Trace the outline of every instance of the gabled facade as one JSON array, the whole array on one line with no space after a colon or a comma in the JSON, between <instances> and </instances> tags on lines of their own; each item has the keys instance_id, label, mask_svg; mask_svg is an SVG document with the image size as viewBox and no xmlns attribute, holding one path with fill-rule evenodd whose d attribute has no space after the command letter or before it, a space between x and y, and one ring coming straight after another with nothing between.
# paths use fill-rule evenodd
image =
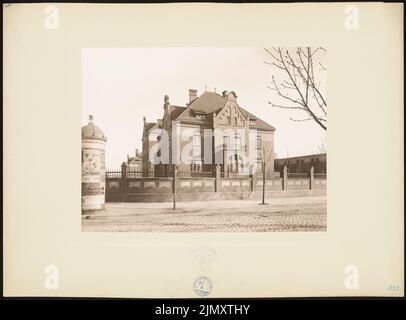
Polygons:
<instances>
[{"instance_id":1,"label":"gabled facade","mask_svg":"<svg viewBox=\"0 0 406 320\"><path fill-rule=\"evenodd\" d=\"M171 172L173 165L163 164L152 165L150 157L150 150L162 138L155 133L163 128L168 134L170 147L166 156L172 164L174 157L172 145L174 136L190 137L190 139L181 139L179 150L184 150L189 144L190 154L190 163L179 162L180 171L200 171L209 172L215 170L216 164L219 164L222 172L251 172L261 170L264 161L266 170L273 173L274 163L274 134L276 129L237 104L237 93L224 91L221 95L215 92L205 92L198 96L196 90L189 89L189 101L184 107L170 104L168 95L164 99L164 113L163 118L154 123L147 122L144 116L143 139L143 171L152 171L162 174L167 174ZM213 132L213 138L207 138L207 131ZM160 149L156 156L162 156ZM176 120L177 128L173 127Z\"/></svg>"}]
</instances>

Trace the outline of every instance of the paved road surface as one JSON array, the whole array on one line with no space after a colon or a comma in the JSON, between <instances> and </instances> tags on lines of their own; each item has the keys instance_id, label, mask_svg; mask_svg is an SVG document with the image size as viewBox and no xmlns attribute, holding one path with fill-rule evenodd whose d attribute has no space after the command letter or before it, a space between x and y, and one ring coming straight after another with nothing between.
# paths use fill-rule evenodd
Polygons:
<instances>
[{"instance_id":1,"label":"paved road surface","mask_svg":"<svg viewBox=\"0 0 406 320\"><path fill-rule=\"evenodd\" d=\"M177 203L177 209L172 211L172 203L107 203L105 211L82 216L82 231L125 232L255 232L278 231L326 231L326 206L326 196L309 197L281 198L270 200L268 205L259 205L259 200L244 200L212 201L202 202L194 201Z\"/></svg>"}]
</instances>

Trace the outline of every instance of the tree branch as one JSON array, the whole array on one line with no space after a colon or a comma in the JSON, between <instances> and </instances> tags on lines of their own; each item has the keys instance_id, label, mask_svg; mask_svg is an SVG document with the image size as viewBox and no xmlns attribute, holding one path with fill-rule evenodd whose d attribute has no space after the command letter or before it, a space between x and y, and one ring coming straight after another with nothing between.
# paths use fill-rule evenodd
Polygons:
<instances>
[{"instance_id":1,"label":"tree branch","mask_svg":"<svg viewBox=\"0 0 406 320\"><path fill-rule=\"evenodd\" d=\"M274 61L265 63L276 67L284 72L288 77L288 81L284 80L277 84L273 75L272 80L273 87L268 88L275 90L280 97L298 106L289 106L268 102L272 107L305 111L310 117L303 119L299 119L289 118L293 121L299 122L313 120L326 131L326 119L316 114L312 109L311 100L315 100L315 102L325 116L327 115L326 109L327 103L316 84L314 73L313 56L320 50L326 51L323 47L318 47L314 50L310 47L303 48L297 47L295 60L288 50L273 47L272 51L264 48L267 53L274 59ZM287 90L293 90L298 97L295 98L290 95ZM319 62L317 63L325 70L327 69Z\"/></svg>"}]
</instances>

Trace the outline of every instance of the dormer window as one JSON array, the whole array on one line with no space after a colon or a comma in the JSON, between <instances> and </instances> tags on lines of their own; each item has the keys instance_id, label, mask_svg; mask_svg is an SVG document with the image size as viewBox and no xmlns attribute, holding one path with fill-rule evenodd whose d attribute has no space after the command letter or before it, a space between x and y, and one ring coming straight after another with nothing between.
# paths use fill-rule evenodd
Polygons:
<instances>
[{"instance_id":1,"label":"dormer window","mask_svg":"<svg viewBox=\"0 0 406 320\"><path fill-rule=\"evenodd\" d=\"M206 115L205 117L205 114L201 113L195 113L195 117L198 119L205 119Z\"/></svg>"}]
</instances>

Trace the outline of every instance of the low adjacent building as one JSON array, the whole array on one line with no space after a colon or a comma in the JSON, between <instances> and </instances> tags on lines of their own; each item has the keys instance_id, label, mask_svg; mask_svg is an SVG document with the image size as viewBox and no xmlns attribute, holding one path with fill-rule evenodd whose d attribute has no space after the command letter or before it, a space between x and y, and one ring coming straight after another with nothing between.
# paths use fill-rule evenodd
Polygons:
<instances>
[{"instance_id":1,"label":"low adjacent building","mask_svg":"<svg viewBox=\"0 0 406 320\"><path fill-rule=\"evenodd\" d=\"M327 160L327 153L322 153L318 154L300 156L283 158L279 159L275 159L274 164L274 172L282 172L285 165L290 173L309 173L312 165L314 169L314 173L323 173L323 174L327 173L327 168L326 164Z\"/></svg>"},{"instance_id":2,"label":"low adjacent building","mask_svg":"<svg viewBox=\"0 0 406 320\"><path fill-rule=\"evenodd\" d=\"M126 172L142 172L142 153L139 152L139 149L136 149L135 152L134 156L127 155L127 160L122 163L121 167L125 169Z\"/></svg>"}]
</instances>

